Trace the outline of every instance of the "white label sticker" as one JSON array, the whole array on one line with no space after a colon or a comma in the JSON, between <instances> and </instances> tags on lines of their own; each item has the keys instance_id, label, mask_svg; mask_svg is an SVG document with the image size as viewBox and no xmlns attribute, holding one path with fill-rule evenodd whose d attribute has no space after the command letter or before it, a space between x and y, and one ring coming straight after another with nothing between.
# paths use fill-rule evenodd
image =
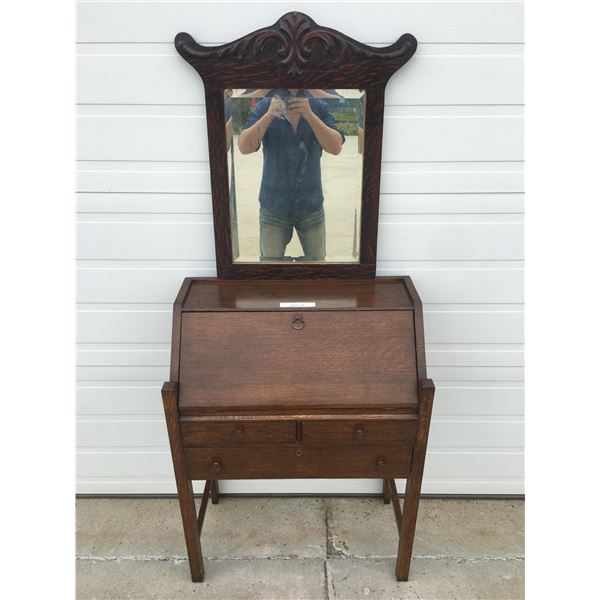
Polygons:
<instances>
[{"instance_id":1,"label":"white label sticker","mask_svg":"<svg viewBox=\"0 0 600 600\"><path fill-rule=\"evenodd\" d=\"M316 307L316 302L280 302L279 304L280 308L297 308Z\"/></svg>"}]
</instances>

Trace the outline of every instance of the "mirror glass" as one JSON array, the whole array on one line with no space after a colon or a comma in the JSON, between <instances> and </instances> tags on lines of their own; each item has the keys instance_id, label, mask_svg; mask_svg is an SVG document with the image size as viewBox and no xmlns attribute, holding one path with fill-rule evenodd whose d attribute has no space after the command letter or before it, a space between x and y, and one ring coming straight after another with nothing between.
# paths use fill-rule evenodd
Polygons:
<instances>
[{"instance_id":1,"label":"mirror glass","mask_svg":"<svg viewBox=\"0 0 600 600\"><path fill-rule=\"evenodd\" d=\"M339 263L358 263L359 257L362 175L362 157L364 142L365 95L363 89L227 89L224 94L233 261L239 263L316 262Z\"/></svg>"}]
</instances>

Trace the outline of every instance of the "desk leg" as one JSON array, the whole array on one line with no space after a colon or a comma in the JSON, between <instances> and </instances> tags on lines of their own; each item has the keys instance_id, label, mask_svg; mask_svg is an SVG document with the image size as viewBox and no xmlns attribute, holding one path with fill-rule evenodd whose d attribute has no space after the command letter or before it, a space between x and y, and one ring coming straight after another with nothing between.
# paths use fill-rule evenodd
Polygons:
<instances>
[{"instance_id":1,"label":"desk leg","mask_svg":"<svg viewBox=\"0 0 600 600\"><path fill-rule=\"evenodd\" d=\"M211 483L211 499L213 504L218 504L219 502L220 495L218 483L218 480L212 480Z\"/></svg>"},{"instance_id":2,"label":"desk leg","mask_svg":"<svg viewBox=\"0 0 600 600\"><path fill-rule=\"evenodd\" d=\"M200 540L200 536L193 492L192 480L188 479L185 466L184 452L177 407L177 386L173 383L165 383L162 390L163 403L171 449L183 527L190 567L192 581L197 582L203 581L204 575L204 567Z\"/></svg>"},{"instance_id":3,"label":"desk leg","mask_svg":"<svg viewBox=\"0 0 600 600\"><path fill-rule=\"evenodd\" d=\"M389 504L391 499L389 487L387 478L386 480L385 478L383 481L383 496L384 504Z\"/></svg>"},{"instance_id":4,"label":"desk leg","mask_svg":"<svg viewBox=\"0 0 600 600\"><path fill-rule=\"evenodd\" d=\"M411 473L407 481L405 496L403 506L403 513L399 533L399 545L396 569L396 576L398 581L407 581L411 564L412 552L420 495L420 482L421 478L418 473Z\"/></svg>"},{"instance_id":5,"label":"desk leg","mask_svg":"<svg viewBox=\"0 0 600 600\"><path fill-rule=\"evenodd\" d=\"M428 379L419 381L419 406L417 439L415 444L410 472L407 479L405 495L399 534L399 545L396 569L396 576L398 581L407 581L411 564L413 544L417 518L429 428L431 417L434 393L433 382Z\"/></svg>"}]
</instances>

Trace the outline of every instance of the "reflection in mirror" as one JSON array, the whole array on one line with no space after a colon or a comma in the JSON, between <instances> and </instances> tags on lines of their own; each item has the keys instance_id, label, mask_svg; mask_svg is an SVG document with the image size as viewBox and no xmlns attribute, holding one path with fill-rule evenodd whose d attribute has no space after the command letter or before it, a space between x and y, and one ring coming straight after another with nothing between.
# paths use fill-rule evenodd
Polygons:
<instances>
[{"instance_id":1,"label":"reflection in mirror","mask_svg":"<svg viewBox=\"0 0 600 600\"><path fill-rule=\"evenodd\" d=\"M354 89L227 89L225 93L225 114L233 261L240 263L298 261L338 263L359 262L359 255L365 96L362 90Z\"/></svg>"}]
</instances>

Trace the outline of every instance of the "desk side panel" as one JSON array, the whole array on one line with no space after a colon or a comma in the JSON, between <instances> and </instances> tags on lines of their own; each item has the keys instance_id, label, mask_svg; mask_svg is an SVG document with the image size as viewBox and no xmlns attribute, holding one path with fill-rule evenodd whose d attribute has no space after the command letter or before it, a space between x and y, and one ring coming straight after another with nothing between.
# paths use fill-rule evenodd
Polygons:
<instances>
[{"instance_id":1,"label":"desk side panel","mask_svg":"<svg viewBox=\"0 0 600 600\"><path fill-rule=\"evenodd\" d=\"M182 307L190 289L193 279L191 278L185 278L182 283L181 287L175 300L173 309L172 332L171 352L170 373L170 382L177 382L179 379L180 350L181 322Z\"/></svg>"}]
</instances>

